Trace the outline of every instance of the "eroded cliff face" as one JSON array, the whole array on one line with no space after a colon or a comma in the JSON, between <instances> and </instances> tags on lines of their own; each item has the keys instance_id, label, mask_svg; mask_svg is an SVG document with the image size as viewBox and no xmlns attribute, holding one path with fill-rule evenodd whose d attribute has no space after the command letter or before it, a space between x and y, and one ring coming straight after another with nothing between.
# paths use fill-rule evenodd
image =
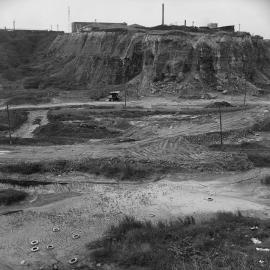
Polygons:
<instances>
[{"instance_id":1,"label":"eroded cliff face","mask_svg":"<svg viewBox=\"0 0 270 270\"><path fill-rule=\"evenodd\" d=\"M269 44L259 37L252 37L248 34L228 33L205 34L199 33L190 33L178 31L153 31L145 33L130 31L116 31L112 32L101 32L79 33L60 35L54 40L48 50L45 63L42 68L46 73L40 80L40 87L45 88L50 86L68 89L89 89L89 91L98 91L104 87L127 84L130 89L136 89L141 92L173 92L183 96L204 93L208 91L241 91L244 86L255 93L258 89L270 86L270 63Z\"/></svg>"}]
</instances>

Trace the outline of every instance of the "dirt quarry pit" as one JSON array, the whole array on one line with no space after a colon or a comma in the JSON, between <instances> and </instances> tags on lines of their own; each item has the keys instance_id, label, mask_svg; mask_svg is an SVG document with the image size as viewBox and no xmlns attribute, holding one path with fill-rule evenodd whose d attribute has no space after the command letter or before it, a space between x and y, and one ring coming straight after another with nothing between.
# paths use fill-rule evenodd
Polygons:
<instances>
[{"instance_id":1,"label":"dirt quarry pit","mask_svg":"<svg viewBox=\"0 0 270 270\"><path fill-rule=\"evenodd\" d=\"M270 192L268 180L269 172L269 131L268 127L269 111L269 104L260 105L255 102L244 109L235 102L233 107L223 108L222 113L224 145L221 149L219 145L219 108L207 108L210 102L203 101L197 106L191 107L186 100L177 102L171 101L165 107L166 99L153 99L153 106L149 106L150 101L146 99L138 109L136 101L127 109L104 107L98 104L94 107L81 106L73 108L65 104L59 108L27 108L27 118L12 132L14 144L9 145L4 132L0 152L0 190L13 189L27 193L26 200L9 205L0 205L0 235L1 239L0 258L0 269L49 269L56 265L60 269L74 269L86 266L96 267L91 260L87 244L100 238L110 225L117 224L125 216L133 216L142 220L171 220L189 215L200 221L208 218L218 211L231 211L265 219L269 218L270 210L268 199ZM38 240L38 249L33 252L31 242ZM265 161L261 167L254 161L259 157Z\"/></svg>"},{"instance_id":2,"label":"dirt quarry pit","mask_svg":"<svg viewBox=\"0 0 270 270\"><path fill-rule=\"evenodd\" d=\"M87 270L166 270L179 269L183 266L164 267L124 266L119 268L94 261L90 247L93 242L103 236L111 225L117 225L125 216L158 224L159 220L169 224L171 220L185 220L186 216L198 223L212 217L219 211L233 212L242 217L250 216L263 222L270 219L270 42L262 37L245 32L235 31L233 26L211 28L170 25L147 27L137 25L95 23L94 29L90 30L90 25L73 33L57 31L16 30L14 20L14 29L0 29L0 270ZM251 270L267 269L270 262L270 232L265 232L262 228L250 230L259 226L260 222L245 227L249 235L266 237L268 245L258 251L239 225L235 231L241 243L247 240L249 253L241 247L237 250L228 242L224 241L226 247L239 263L243 257L243 270L257 266ZM218 233L209 233L195 239L195 249L190 249L189 241L183 238L184 250L179 249L178 236L166 232L164 237L168 243L163 254L170 254L171 247L182 265L183 253L197 256L197 246L202 245L212 251L201 258L210 262L210 269L214 270L210 258L223 251L219 242L224 231L234 239L226 224ZM135 245L135 259L140 263L150 256L149 249L166 263L156 248L163 244L159 237L154 237L157 244ZM239 269L230 265L234 260L224 252L221 257L222 269ZM113 92L118 92L120 102L110 102L108 96ZM117 241L117 249L127 251L126 242L122 249ZM184 268L202 270L198 265ZM176 238L175 247L170 244L171 238ZM217 248L213 250L211 244L216 239ZM72 24L72 30L81 23ZM147 236L143 235L142 240L147 242ZM145 252L137 253L142 246ZM11 5L6 4L7 13ZM34 7L26 10L32 13Z\"/></svg>"}]
</instances>

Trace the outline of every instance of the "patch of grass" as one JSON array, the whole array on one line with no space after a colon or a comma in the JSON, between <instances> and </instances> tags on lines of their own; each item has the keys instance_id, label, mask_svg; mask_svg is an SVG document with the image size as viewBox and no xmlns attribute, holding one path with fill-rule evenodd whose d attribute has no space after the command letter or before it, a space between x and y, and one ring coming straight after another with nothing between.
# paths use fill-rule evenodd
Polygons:
<instances>
[{"instance_id":1,"label":"patch of grass","mask_svg":"<svg viewBox=\"0 0 270 270\"><path fill-rule=\"evenodd\" d=\"M35 138L44 139L52 137L57 138L77 138L78 141L81 141L81 139L95 139L112 138L120 135L120 132L116 130L110 129L100 124L93 121L90 121L85 123L76 123L56 122L50 123L44 126L37 128L34 132Z\"/></svg>"},{"instance_id":2,"label":"patch of grass","mask_svg":"<svg viewBox=\"0 0 270 270\"><path fill-rule=\"evenodd\" d=\"M87 142L88 140L89 139L82 138L79 140L78 138L58 137L48 137L42 136L44 137L32 138L23 138L15 137L17 138L12 138L12 143L15 145L32 145L39 146L58 145L69 145L77 143L78 141L82 143L83 142ZM0 137L0 144L4 145L9 144L9 138L7 137Z\"/></svg>"},{"instance_id":3,"label":"patch of grass","mask_svg":"<svg viewBox=\"0 0 270 270\"><path fill-rule=\"evenodd\" d=\"M270 167L270 152L258 152L260 151L256 152L250 153L252 152L247 153L248 155L249 160L255 165L253 166L260 167Z\"/></svg>"},{"instance_id":4,"label":"patch of grass","mask_svg":"<svg viewBox=\"0 0 270 270\"><path fill-rule=\"evenodd\" d=\"M265 185L270 185L270 175L268 175L264 176L261 180L261 183Z\"/></svg>"},{"instance_id":5,"label":"patch of grass","mask_svg":"<svg viewBox=\"0 0 270 270\"><path fill-rule=\"evenodd\" d=\"M178 269L201 270L225 269L238 270L247 270L268 269L270 261L270 256L269 252L260 252L256 251L256 247L251 241L252 236L262 241L267 240L270 236L270 222L258 220L253 218L243 217L240 213L237 215L230 213L218 213L216 217L200 224L194 224L194 219L190 217L184 220L179 219L171 222L158 222L156 225L148 221L139 221L131 217L126 217L117 225L110 228L104 238L97 242L88 245L88 249L95 249L92 253L92 258L96 263L113 264L121 269L126 269L130 267L144 267L155 270L167 270ZM256 225L260 229L253 231L249 228ZM261 259L264 263L258 263Z\"/></svg>"},{"instance_id":6,"label":"patch of grass","mask_svg":"<svg viewBox=\"0 0 270 270\"><path fill-rule=\"evenodd\" d=\"M2 184L6 184L14 186L26 187L41 186L52 185L55 183L53 182L47 181L43 181L37 180L39 181L33 180L28 180L24 179L20 180L14 179L4 178L0 178L0 183ZM62 182L61 181L60 185L65 185L68 183ZM58 183L59 185L59 182Z\"/></svg>"},{"instance_id":7,"label":"patch of grass","mask_svg":"<svg viewBox=\"0 0 270 270\"><path fill-rule=\"evenodd\" d=\"M86 159L78 160L74 161L66 160L61 160L53 162L37 162L33 163L23 162L15 164L8 164L0 166L0 171L7 173L18 173L22 174L27 175L38 173L46 173L46 172L59 174L60 173L66 173L74 171L78 171L98 175L102 175L109 178L116 178L122 180L132 180L143 179L147 177L156 173L161 173L167 171L165 170L170 168L158 163L148 163L142 160L142 161L127 160L119 158L115 158L95 159L88 158Z\"/></svg>"},{"instance_id":8,"label":"patch of grass","mask_svg":"<svg viewBox=\"0 0 270 270\"><path fill-rule=\"evenodd\" d=\"M12 189L3 189L5 190L0 190L0 205L9 205L14 204L23 200L27 198L26 197L29 195L25 192L23 191L20 191Z\"/></svg>"},{"instance_id":9,"label":"patch of grass","mask_svg":"<svg viewBox=\"0 0 270 270\"><path fill-rule=\"evenodd\" d=\"M72 108L51 109L48 114L48 119L51 121L57 121L88 120L93 120L93 116L98 117L110 117L129 118L133 119L135 118L139 118L147 116L158 115L166 113L166 111L152 111L133 109L123 110L112 107L106 106L103 109L102 106L95 106L97 107L82 108L78 109ZM177 114L174 111L173 114Z\"/></svg>"},{"instance_id":10,"label":"patch of grass","mask_svg":"<svg viewBox=\"0 0 270 270\"><path fill-rule=\"evenodd\" d=\"M26 120L27 122L28 112L19 110L10 110L9 114L10 116L10 125L12 130L17 130L15 129L19 128ZM8 130L8 123L7 112L5 111L0 111L0 131L4 131Z\"/></svg>"},{"instance_id":11,"label":"patch of grass","mask_svg":"<svg viewBox=\"0 0 270 270\"><path fill-rule=\"evenodd\" d=\"M61 108L59 109L53 109L49 110L48 114L48 118L50 122L63 121L69 121L80 120L78 121L87 120L92 120L93 118L90 110L85 108L81 109L72 108Z\"/></svg>"},{"instance_id":12,"label":"patch of grass","mask_svg":"<svg viewBox=\"0 0 270 270\"><path fill-rule=\"evenodd\" d=\"M7 102L8 104L15 105L30 104L37 105L35 104L45 103L49 103L51 100L51 98L46 95L43 94L45 93L37 93L34 95L28 94L21 96L17 96L10 98Z\"/></svg>"},{"instance_id":13,"label":"patch of grass","mask_svg":"<svg viewBox=\"0 0 270 270\"><path fill-rule=\"evenodd\" d=\"M215 102L210 104L205 107L206 108L213 108L228 107L235 107L229 103L225 101L220 101L222 102Z\"/></svg>"},{"instance_id":14,"label":"patch of grass","mask_svg":"<svg viewBox=\"0 0 270 270\"><path fill-rule=\"evenodd\" d=\"M216 144L208 146L211 150L220 151L232 152L236 153L240 155L246 154L249 160L253 163L255 167L269 167L270 165L270 148L266 146L265 147L262 143L252 142L247 142L249 143L235 144L229 144L221 145L223 146Z\"/></svg>"},{"instance_id":15,"label":"patch of grass","mask_svg":"<svg viewBox=\"0 0 270 270\"><path fill-rule=\"evenodd\" d=\"M270 131L270 117L263 119L261 122L257 123L253 126L253 130L256 131L266 132Z\"/></svg>"}]
</instances>

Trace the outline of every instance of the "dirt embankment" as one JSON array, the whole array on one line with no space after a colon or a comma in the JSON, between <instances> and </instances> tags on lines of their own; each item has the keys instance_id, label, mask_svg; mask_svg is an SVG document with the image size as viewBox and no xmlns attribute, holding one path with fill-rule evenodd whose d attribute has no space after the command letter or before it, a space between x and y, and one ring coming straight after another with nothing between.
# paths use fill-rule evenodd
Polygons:
<instances>
[{"instance_id":1,"label":"dirt embankment","mask_svg":"<svg viewBox=\"0 0 270 270\"><path fill-rule=\"evenodd\" d=\"M241 37L232 34L218 33L210 35L202 34L195 35L191 33L160 31L152 31L145 33L140 33L125 31L123 32L95 32L72 35L65 35L57 37L50 47L48 55L54 64L53 70L48 70L53 76L44 80L45 85L52 85L72 88L85 87L94 92L99 91L102 97L102 88L108 85L118 85L129 82L130 90L135 95L137 90L141 92L171 92L181 96L202 95L209 90L228 91L238 92L245 87L248 91L255 92L259 89L256 84L261 83L266 85L270 83L269 60L266 56L267 50L263 40L246 35ZM66 67L59 72L59 65Z\"/></svg>"},{"instance_id":2,"label":"dirt embankment","mask_svg":"<svg viewBox=\"0 0 270 270\"><path fill-rule=\"evenodd\" d=\"M248 35L240 36L236 33L197 34L178 31L156 31L150 30L145 33L129 31L96 32L72 34L61 34L53 32L21 34L20 32L0 32L0 53L1 59L0 74L3 79L1 83L7 88L10 82L21 84L23 79L23 84L26 89L56 88L65 89L89 89L89 98L98 99L104 97L112 90L124 90L123 84L127 84L128 94L132 96L153 93L172 93L181 97L204 96L209 91L222 91L238 93L245 89L251 93L258 93L261 88L269 88L270 82L270 61L268 44L261 39ZM47 97L42 95L41 100Z\"/></svg>"}]
</instances>

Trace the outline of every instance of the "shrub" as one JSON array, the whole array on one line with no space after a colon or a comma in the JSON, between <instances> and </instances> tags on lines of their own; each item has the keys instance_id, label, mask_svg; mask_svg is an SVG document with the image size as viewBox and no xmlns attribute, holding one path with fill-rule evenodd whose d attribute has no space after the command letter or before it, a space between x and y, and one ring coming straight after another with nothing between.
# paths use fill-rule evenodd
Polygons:
<instances>
[{"instance_id":1,"label":"shrub","mask_svg":"<svg viewBox=\"0 0 270 270\"><path fill-rule=\"evenodd\" d=\"M29 77L31 78L26 78L23 83L24 90L25 89L38 89L41 81L41 79L37 77Z\"/></svg>"},{"instance_id":2,"label":"shrub","mask_svg":"<svg viewBox=\"0 0 270 270\"><path fill-rule=\"evenodd\" d=\"M10 205L21 201L25 199L28 195L26 192L22 191L15 190L11 189L6 189L4 190L0 190L0 205Z\"/></svg>"},{"instance_id":3,"label":"shrub","mask_svg":"<svg viewBox=\"0 0 270 270\"><path fill-rule=\"evenodd\" d=\"M130 266L135 267L144 267L144 269L155 270L187 269L192 270L228 269L235 270L254 270L265 269L259 262L260 259L265 262L265 266L269 265L270 259L270 255L266 252L262 253L256 252L250 241L252 237L258 238L262 241L266 240L270 237L269 221L264 221L253 218L244 217L240 213L236 214L228 213L218 213L215 218L194 225L193 222L187 223L179 219L171 222L162 222L154 223L147 221L139 221L132 217L126 217L117 225L111 227L107 232L106 236L99 241L97 245L88 245L89 248L94 249L98 247L97 251L92 252L92 259L96 262L102 262L128 268ZM258 230L253 231L249 229L254 225L258 226ZM188 220L194 220L190 216Z\"/></svg>"},{"instance_id":4,"label":"shrub","mask_svg":"<svg viewBox=\"0 0 270 270\"><path fill-rule=\"evenodd\" d=\"M264 176L261 180L261 183L265 185L270 185L270 175L268 175Z\"/></svg>"},{"instance_id":5,"label":"shrub","mask_svg":"<svg viewBox=\"0 0 270 270\"><path fill-rule=\"evenodd\" d=\"M16 81L18 78L18 72L17 74L16 69L10 67L6 69L2 74L4 78L10 81Z\"/></svg>"}]
</instances>

